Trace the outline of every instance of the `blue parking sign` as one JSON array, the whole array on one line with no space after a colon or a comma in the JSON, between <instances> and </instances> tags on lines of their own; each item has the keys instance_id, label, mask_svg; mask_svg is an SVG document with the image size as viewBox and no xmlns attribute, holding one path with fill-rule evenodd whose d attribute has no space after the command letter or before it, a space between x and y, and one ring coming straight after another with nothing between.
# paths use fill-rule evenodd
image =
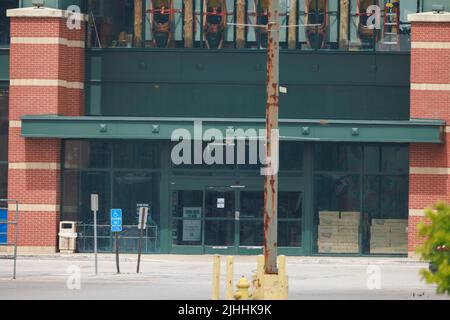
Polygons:
<instances>
[{"instance_id":1,"label":"blue parking sign","mask_svg":"<svg viewBox=\"0 0 450 320\"><path fill-rule=\"evenodd\" d=\"M122 210L120 209L111 209L111 231L114 232L121 232L122 230Z\"/></svg>"},{"instance_id":2,"label":"blue parking sign","mask_svg":"<svg viewBox=\"0 0 450 320\"><path fill-rule=\"evenodd\" d=\"M117 219L113 219L111 222L112 225L115 226L120 226L122 224L121 220Z\"/></svg>"},{"instance_id":3,"label":"blue parking sign","mask_svg":"<svg viewBox=\"0 0 450 320\"><path fill-rule=\"evenodd\" d=\"M122 219L122 209L111 209L111 219Z\"/></svg>"},{"instance_id":4,"label":"blue parking sign","mask_svg":"<svg viewBox=\"0 0 450 320\"><path fill-rule=\"evenodd\" d=\"M122 230L122 225L118 226L111 226L111 232L121 232Z\"/></svg>"}]
</instances>

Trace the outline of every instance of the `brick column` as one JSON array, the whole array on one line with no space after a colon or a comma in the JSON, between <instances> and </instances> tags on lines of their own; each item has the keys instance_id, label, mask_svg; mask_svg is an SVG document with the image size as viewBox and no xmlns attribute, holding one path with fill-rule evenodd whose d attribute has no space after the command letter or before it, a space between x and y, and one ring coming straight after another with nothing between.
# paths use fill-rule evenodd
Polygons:
<instances>
[{"instance_id":1,"label":"brick column","mask_svg":"<svg viewBox=\"0 0 450 320\"><path fill-rule=\"evenodd\" d=\"M450 138L450 80L450 13L421 13L412 14L408 17L412 24L411 51L411 118L443 119L447 124L446 129L443 133L445 143L440 145L422 144L410 144L410 182L409 205L409 243L408 250L411 257L415 257L415 249L421 242L417 232L417 223L425 220L423 209L431 206L438 201L445 201L450 202L450 150L449 146Z\"/></svg>"},{"instance_id":2,"label":"brick column","mask_svg":"<svg viewBox=\"0 0 450 320\"><path fill-rule=\"evenodd\" d=\"M21 116L26 115L64 115L77 116L82 115L84 107L83 99L84 91L84 46L85 22L80 22L80 28L69 29L67 23L69 15L68 11L46 8L23 8L8 10L7 14L11 19L10 76L9 115L10 119L9 146L8 198L19 200L19 252L44 253L55 253L57 248L60 209L61 143L59 139L26 139L21 136ZM12 241L15 228L9 228L8 241ZM11 206L8 219L14 219L14 213Z\"/></svg>"}]
</instances>

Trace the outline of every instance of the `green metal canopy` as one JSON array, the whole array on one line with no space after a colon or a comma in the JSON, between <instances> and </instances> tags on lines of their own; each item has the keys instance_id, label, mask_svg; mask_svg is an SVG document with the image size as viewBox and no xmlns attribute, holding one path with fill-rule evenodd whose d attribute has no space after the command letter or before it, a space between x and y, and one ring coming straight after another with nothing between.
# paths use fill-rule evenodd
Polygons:
<instances>
[{"instance_id":1,"label":"green metal canopy","mask_svg":"<svg viewBox=\"0 0 450 320\"><path fill-rule=\"evenodd\" d=\"M256 135L251 133L265 128L265 119L219 118L169 118L147 117L100 117L95 116L75 117L48 115L22 116L22 136L26 138L106 139L155 139L164 140L171 139L173 132L177 129L186 129L194 139L194 123L201 125L202 135L209 129L219 129L225 138L227 130L236 130L241 129L246 131L246 137ZM353 142L420 143L442 143L442 133L446 123L442 120L422 119L412 119L408 121L337 120L285 119L280 119L280 140L304 141Z\"/></svg>"}]
</instances>

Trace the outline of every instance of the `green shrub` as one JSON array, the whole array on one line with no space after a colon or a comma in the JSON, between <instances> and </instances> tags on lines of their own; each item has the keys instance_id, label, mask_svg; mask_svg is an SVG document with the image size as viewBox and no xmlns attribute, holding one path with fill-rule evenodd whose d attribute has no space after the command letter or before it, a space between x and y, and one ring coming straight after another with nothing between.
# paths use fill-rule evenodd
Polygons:
<instances>
[{"instance_id":1,"label":"green shrub","mask_svg":"<svg viewBox=\"0 0 450 320\"><path fill-rule=\"evenodd\" d=\"M437 203L433 209L428 208L425 212L429 222L425 223L420 223L418 227L420 236L425 239L424 244L418 248L418 252L420 253L423 260L428 261L433 264L436 269L434 273L426 269L421 270L420 273L423 279L429 284L437 284L437 293L450 295L450 205L443 203Z\"/></svg>"}]
</instances>

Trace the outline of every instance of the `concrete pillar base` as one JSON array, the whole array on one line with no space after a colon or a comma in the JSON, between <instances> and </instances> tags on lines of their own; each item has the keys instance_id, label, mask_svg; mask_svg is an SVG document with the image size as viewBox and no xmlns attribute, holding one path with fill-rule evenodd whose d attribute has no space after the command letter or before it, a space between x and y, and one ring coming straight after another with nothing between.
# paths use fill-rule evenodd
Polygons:
<instances>
[{"instance_id":1,"label":"concrete pillar base","mask_svg":"<svg viewBox=\"0 0 450 320\"><path fill-rule=\"evenodd\" d=\"M265 274L260 278L256 277L254 282L253 295L254 300L288 300L288 277L275 274Z\"/></svg>"}]
</instances>

